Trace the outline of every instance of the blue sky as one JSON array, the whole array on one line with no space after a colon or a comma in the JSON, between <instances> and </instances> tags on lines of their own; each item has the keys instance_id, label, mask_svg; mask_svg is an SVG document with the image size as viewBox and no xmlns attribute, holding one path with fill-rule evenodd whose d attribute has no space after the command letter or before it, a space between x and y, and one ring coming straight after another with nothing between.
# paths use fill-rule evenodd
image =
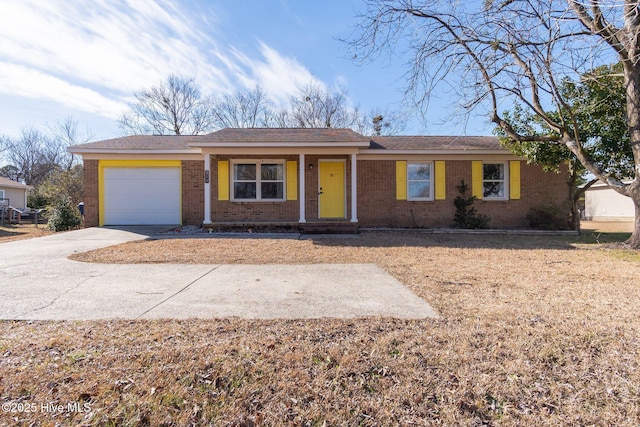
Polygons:
<instances>
[{"instance_id":1,"label":"blue sky","mask_svg":"<svg viewBox=\"0 0 640 427\"><path fill-rule=\"evenodd\" d=\"M42 127L71 116L98 139L120 136L117 120L126 109L135 91L155 85L172 73L194 78L206 93L222 94L258 84L275 99L284 103L299 85L315 82L330 88L345 87L351 103L365 111L378 107L402 110L405 62L401 55L359 66L350 59L346 45L338 40L349 37L364 6L362 0L327 0L323 1L277 0L208 1L204 0L98 0L86 1L50 0L0 0L0 134L15 136L24 126ZM431 103L425 123L416 119L410 121L405 134L490 134L492 128L484 118L472 116L468 122L450 119L457 101L443 93Z\"/></svg>"}]
</instances>

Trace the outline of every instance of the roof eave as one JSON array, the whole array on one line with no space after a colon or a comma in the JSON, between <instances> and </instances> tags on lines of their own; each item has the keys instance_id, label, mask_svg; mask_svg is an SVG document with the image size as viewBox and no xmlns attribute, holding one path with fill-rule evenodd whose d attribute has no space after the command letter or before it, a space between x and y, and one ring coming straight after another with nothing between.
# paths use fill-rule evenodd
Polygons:
<instances>
[{"instance_id":1,"label":"roof eave","mask_svg":"<svg viewBox=\"0 0 640 427\"><path fill-rule=\"evenodd\" d=\"M222 148L250 148L254 147L265 148L284 148L288 147L303 148L333 147L348 148L360 148L369 147L370 143L369 141L356 142L349 142L329 141L327 142L193 142L187 144L191 147Z\"/></svg>"},{"instance_id":2,"label":"roof eave","mask_svg":"<svg viewBox=\"0 0 640 427\"><path fill-rule=\"evenodd\" d=\"M1 184L0 182L0 187L7 188L18 189L18 190L22 189L25 190L29 190L33 189L33 186L22 184L18 183L17 185L7 184Z\"/></svg>"},{"instance_id":3,"label":"roof eave","mask_svg":"<svg viewBox=\"0 0 640 427\"><path fill-rule=\"evenodd\" d=\"M466 154L491 155L508 155L513 156L513 153L503 149L459 149L412 149L408 150L380 149L368 149L360 150L360 154L389 155L454 155L458 154L462 155Z\"/></svg>"},{"instance_id":4,"label":"roof eave","mask_svg":"<svg viewBox=\"0 0 640 427\"><path fill-rule=\"evenodd\" d=\"M73 154L102 154L100 153L109 154L201 154L200 150L192 148L180 149L146 149L140 150L132 149L128 149L84 148L71 149L74 147L69 147L68 151Z\"/></svg>"}]
</instances>

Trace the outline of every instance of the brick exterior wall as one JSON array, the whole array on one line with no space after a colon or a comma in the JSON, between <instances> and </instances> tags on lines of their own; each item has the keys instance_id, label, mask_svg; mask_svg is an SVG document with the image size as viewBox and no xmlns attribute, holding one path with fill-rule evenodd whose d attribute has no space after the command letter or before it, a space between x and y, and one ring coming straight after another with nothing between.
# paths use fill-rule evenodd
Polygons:
<instances>
[{"instance_id":1,"label":"brick exterior wall","mask_svg":"<svg viewBox=\"0 0 640 427\"><path fill-rule=\"evenodd\" d=\"M85 160L83 167L84 205L85 214L84 217L84 226L87 227L99 226L98 177L98 160Z\"/></svg>"},{"instance_id":2,"label":"brick exterior wall","mask_svg":"<svg viewBox=\"0 0 640 427\"><path fill-rule=\"evenodd\" d=\"M346 219L350 218L351 167L350 156L323 156L309 155L305 156L305 165L299 165L299 156L211 156L212 198L212 213L211 217L213 222L246 221L268 221L297 222L299 218L299 200L279 202L253 202L219 201L217 183L217 162L235 160L246 158L251 160L274 159L298 162L298 169L303 166L305 173L305 220L310 221L317 221L319 212L318 199L319 160L345 160L346 206Z\"/></svg>"},{"instance_id":3,"label":"brick exterior wall","mask_svg":"<svg viewBox=\"0 0 640 427\"><path fill-rule=\"evenodd\" d=\"M447 227L452 225L455 211L453 201L458 194L456 187L462 179L471 186L471 161L446 161L446 200L416 201L396 200L395 175L395 160L358 160L358 218L360 227ZM215 156L211 157L211 218L213 222L266 221L297 222L299 218L299 200L276 202L235 202L218 200L217 175L217 164L219 160L246 159L276 159L298 162L298 168L303 167L305 172L306 219L309 223L318 220L318 164L320 159L339 159L345 161L346 204L346 221L351 218L351 172L350 156L328 156L306 155L304 165L300 165L298 156ZM528 226L526 215L532 207L554 205L568 210L568 199L567 174L546 173L538 166L528 165L523 161L521 165L521 200L477 201L474 205L479 212L491 217L490 228L515 228ZM200 160L182 162L182 224L200 225L204 218L204 162ZM84 160L84 183L85 227L99 225L98 184L98 160Z\"/></svg>"},{"instance_id":4,"label":"brick exterior wall","mask_svg":"<svg viewBox=\"0 0 640 427\"><path fill-rule=\"evenodd\" d=\"M185 225L201 225L204 219L204 161L182 161L182 223Z\"/></svg>"},{"instance_id":5,"label":"brick exterior wall","mask_svg":"<svg viewBox=\"0 0 640 427\"><path fill-rule=\"evenodd\" d=\"M455 207L452 202L459 194L456 188L463 179L470 187L472 182L471 161L446 161L446 200L418 201L396 200L395 171L396 164L394 160L360 160L358 164L358 218L360 227L415 227L426 228L451 226L454 222ZM557 174L544 172L539 166L526 164L523 160L521 164L521 200L491 201L477 200L474 205L479 213L489 216L491 228L519 228L528 227L527 214L532 207L554 205L568 210L568 190L566 173Z\"/></svg>"},{"instance_id":6,"label":"brick exterior wall","mask_svg":"<svg viewBox=\"0 0 640 427\"><path fill-rule=\"evenodd\" d=\"M217 182L218 170L218 161L226 161L240 159L249 159L253 160L260 159L275 159L288 161L299 160L298 156L211 156L211 218L213 222L248 221L271 221L294 222L299 220L299 200L270 202L256 201L240 202L228 200L226 201L218 200L218 186Z\"/></svg>"}]
</instances>

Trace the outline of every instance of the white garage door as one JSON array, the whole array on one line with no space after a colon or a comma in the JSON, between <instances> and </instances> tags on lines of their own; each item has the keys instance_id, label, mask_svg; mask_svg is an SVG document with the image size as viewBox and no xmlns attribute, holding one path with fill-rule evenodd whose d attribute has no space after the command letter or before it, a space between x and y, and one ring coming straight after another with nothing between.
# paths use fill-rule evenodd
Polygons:
<instances>
[{"instance_id":1,"label":"white garage door","mask_svg":"<svg viewBox=\"0 0 640 427\"><path fill-rule=\"evenodd\" d=\"M146 225L161 224L172 225L181 223L180 212L181 201L180 194L181 173L179 168L171 167L120 168L114 167L104 168L104 225Z\"/></svg>"}]
</instances>

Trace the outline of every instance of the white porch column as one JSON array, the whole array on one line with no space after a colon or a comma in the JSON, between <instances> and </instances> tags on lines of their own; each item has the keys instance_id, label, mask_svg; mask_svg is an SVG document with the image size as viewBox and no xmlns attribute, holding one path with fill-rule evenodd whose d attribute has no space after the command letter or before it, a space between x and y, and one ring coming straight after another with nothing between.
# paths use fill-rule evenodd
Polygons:
<instances>
[{"instance_id":1,"label":"white porch column","mask_svg":"<svg viewBox=\"0 0 640 427\"><path fill-rule=\"evenodd\" d=\"M210 154L205 152L204 157L204 181L205 179L204 188L204 219L203 224L211 224L211 182L212 178L211 173L211 167Z\"/></svg>"},{"instance_id":2,"label":"white porch column","mask_svg":"<svg viewBox=\"0 0 640 427\"><path fill-rule=\"evenodd\" d=\"M299 223L306 223L305 202L305 195L306 191L305 178L306 167L304 154L300 154L299 157L299 213L300 211Z\"/></svg>"},{"instance_id":3,"label":"white porch column","mask_svg":"<svg viewBox=\"0 0 640 427\"><path fill-rule=\"evenodd\" d=\"M351 222L357 222L357 161L357 155L352 153L351 158Z\"/></svg>"}]
</instances>

